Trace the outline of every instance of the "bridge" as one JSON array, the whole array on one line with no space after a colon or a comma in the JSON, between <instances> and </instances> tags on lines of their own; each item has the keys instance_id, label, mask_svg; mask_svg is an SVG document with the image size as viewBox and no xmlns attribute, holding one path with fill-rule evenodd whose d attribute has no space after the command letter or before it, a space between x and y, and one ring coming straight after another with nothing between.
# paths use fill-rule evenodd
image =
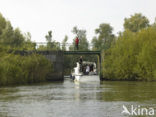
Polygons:
<instances>
[{"instance_id":1,"label":"bridge","mask_svg":"<svg viewBox=\"0 0 156 117\"><path fill-rule=\"evenodd\" d=\"M59 80L63 79L64 73L63 75L64 67L63 65L64 61L64 55L98 55L98 60L99 58L98 63L99 61L98 66L99 64L98 68L100 77L101 75L101 52L99 51L36 51L36 53L43 55L50 61L53 63L55 72L56 72L56 76L55 74L56 79L54 80Z\"/></svg>"},{"instance_id":2,"label":"bridge","mask_svg":"<svg viewBox=\"0 0 156 117\"><path fill-rule=\"evenodd\" d=\"M64 59L64 55L98 55L98 60L99 58L98 63L99 61L98 66L99 64L98 68L100 77L101 77L101 52L99 51L54 51L45 50L41 51L16 51L13 53L23 55L29 55L35 53L40 54L46 57L49 61L53 63L54 68L54 72L56 73L54 73L51 75L50 75L48 79L51 80L63 80L64 78L64 65L63 67Z\"/></svg>"},{"instance_id":3,"label":"bridge","mask_svg":"<svg viewBox=\"0 0 156 117\"><path fill-rule=\"evenodd\" d=\"M78 55L82 54L83 55L97 55L101 56L101 51L63 51L64 53L64 55Z\"/></svg>"},{"instance_id":4,"label":"bridge","mask_svg":"<svg viewBox=\"0 0 156 117\"><path fill-rule=\"evenodd\" d=\"M55 45L61 49L64 47L65 47L68 51L69 47L76 46L72 44L74 43L64 43L56 42ZM34 42L35 47L37 48L41 46L47 46L47 42ZM88 43L88 47L90 50L93 46L93 44L92 43ZM53 42L49 43L49 44L53 45Z\"/></svg>"},{"instance_id":5,"label":"bridge","mask_svg":"<svg viewBox=\"0 0 156 117\"><path fill-rule=\"evenodd\" d=\"M99 51L51 51L47 50L46 52L46 50L42 51L38 51L34 50L35 51L9 51L12 52L15 54L19 54L25 56L25 55L29 55L35 53L45 56L49 61L53 63L54 68L54 72L56 73L54 73L51 75L50 75L48 79L51 80L63 80L64 78L64 65L63 67L64 59L64 55L98 55L98 60L99 58L98 62L99 66L98 66L100 78L101 76L101 52Z\"/></svg>"},{"instance_id":6,"label":"bridge","mask_svg":"<svg viewBox=\"0 0 156 117\"><path fill-rule=\"evenodd\" d=\"M50 61L53 63L55 73L56 73L54 78L51 77L52 75L49 77L51 80L63 80L63 75L64 75L63 73L64 69L63 65L64 61L64 55L98 55L98 69L100 77L101 75L101 52L99 51L81 51L77 50L72 51L68 48L74 46L73 43L65 43L67 44L59 43L60 42L54 44L57 45L58 45L59 49L54 51L52 49L54 48L50 48L50 50L46 50L49 48L45 48L47 47L47 42L34 42L32 46L31 44L32 47L37 48L32 50L27 51L15 50L16 51L10 50L10 52L13 52L15 54L19 54L24 56L25 55L29 55L35 53L40 54L44 56ZM89 44L88 46L88 50L90 47L90 50L91 50L92 44ZM44 47L46 47L42 49L44 50L37 49L40 47ZM66 49L66 51L63 50L63 47L67 48ZM8 43L2 43L5 44L10 44ZM51 44L53 44L52 42Z\"/></svg>"}]
</instances>

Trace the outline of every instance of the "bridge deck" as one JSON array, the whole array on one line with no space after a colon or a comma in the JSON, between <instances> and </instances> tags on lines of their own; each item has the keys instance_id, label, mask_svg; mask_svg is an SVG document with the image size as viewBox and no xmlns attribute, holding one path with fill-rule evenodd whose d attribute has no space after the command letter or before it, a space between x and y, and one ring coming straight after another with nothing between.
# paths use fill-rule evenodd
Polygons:
<instances>
[{"instance_id":1,"label":"bridge deck","mask_svg":"<svg viewBox=\"0 0 156 117\"><path fill-rule=\"evenodd\" d=\"M81 54L85 54L94 55L92 54L96 55L94 54L99 55L102 53L99 51L64 51L64 55L68 55Z\"/></svg>"}]
</instances>

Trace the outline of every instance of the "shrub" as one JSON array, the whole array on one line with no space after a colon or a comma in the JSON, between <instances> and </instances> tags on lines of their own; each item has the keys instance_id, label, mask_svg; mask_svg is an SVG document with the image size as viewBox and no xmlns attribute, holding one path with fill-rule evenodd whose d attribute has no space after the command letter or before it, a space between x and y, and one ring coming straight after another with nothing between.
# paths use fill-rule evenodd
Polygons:
<instances>
[{"instance_id":1,"label":"shrub","mask_svg":"<svg viewBox=\"0 0 156 117\"><path fill-rule=\"evenodd\" d=\"M0 86L2 85L19 84L25 84L32 83L41 82L46 80L46 77L48 73L52 72L52 64L44 57L40 55L34 54L28 56L24 56L9 54L3 54L2 56L1 54L0 65Z\"/></svg>"}]
</instances>

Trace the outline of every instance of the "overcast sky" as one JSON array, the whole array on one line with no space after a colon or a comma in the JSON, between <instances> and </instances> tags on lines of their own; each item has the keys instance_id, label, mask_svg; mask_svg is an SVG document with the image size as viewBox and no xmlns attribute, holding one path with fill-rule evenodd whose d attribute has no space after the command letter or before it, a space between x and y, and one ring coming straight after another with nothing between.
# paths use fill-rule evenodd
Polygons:
<instances>
[{"instance_id":1,"label":"overcast sky","mask_svg":"<svg viewBox=\"0 0 156 117\"><path fill-rule=\"evenodd\" d=\"M129 17L135 13L141 13L150 19L150 23L153 23L156 16L156 0L0 0L0 11L4 17L11 21L11 22L14 27L19 27L23 33L26 32L30 32L32 36L32 40L38 42L45 42L45 35L49 30L53 30L53 39L57 41L61 42L65 35L69 35L69 42L71 42L74 37L71 31L74 26L78 26L78 28L87 30L87 37L89 42L95 34L94 31L101 23L109 23L114 29L115 34L118 32L123 30L124 17Z\"/></svg>"}]
</instances>

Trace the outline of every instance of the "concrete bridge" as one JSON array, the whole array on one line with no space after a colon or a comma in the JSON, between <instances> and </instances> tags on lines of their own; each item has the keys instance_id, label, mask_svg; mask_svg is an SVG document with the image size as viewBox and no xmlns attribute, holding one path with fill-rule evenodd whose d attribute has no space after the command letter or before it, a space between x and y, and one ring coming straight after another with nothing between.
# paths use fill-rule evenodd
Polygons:
<instances>
[{"instance_id":1,"label":"concrete bridge","mask_svg":"<svg viewBox=\"0 0 156 117\"><path fill-rule=\"evenodd\" d=\"M64 59L64 55L98 55L99 63L99 64L98 68L100 72L99 73L100 77L101 75L101 52L99 51L16 51L15 54L28 55L34 53L40 54L45 56L48 60L52 62L54 67L54 72L53 74L48 76L48 80L63 80L64 78L64 65L63 67Z\"/></svg>"},{"instance_id":2,"label":"concrete bridge","mask_svg":"<svg viewBox=\"0 0 156 117\"><path fill-rule=\"evenodd\" d=\"M49 77L50 80L63 80L64 76L64 65L63 67L64 59L64 55L98 55L99 61L99 67L98 65L99 73L100 77L101 75L101 52L99 51L39 51L36 53L44 55L46 58L52 62L54 66L54 70L56 74L55 73L53 77Z\"/></svg>"}]
</instances>

